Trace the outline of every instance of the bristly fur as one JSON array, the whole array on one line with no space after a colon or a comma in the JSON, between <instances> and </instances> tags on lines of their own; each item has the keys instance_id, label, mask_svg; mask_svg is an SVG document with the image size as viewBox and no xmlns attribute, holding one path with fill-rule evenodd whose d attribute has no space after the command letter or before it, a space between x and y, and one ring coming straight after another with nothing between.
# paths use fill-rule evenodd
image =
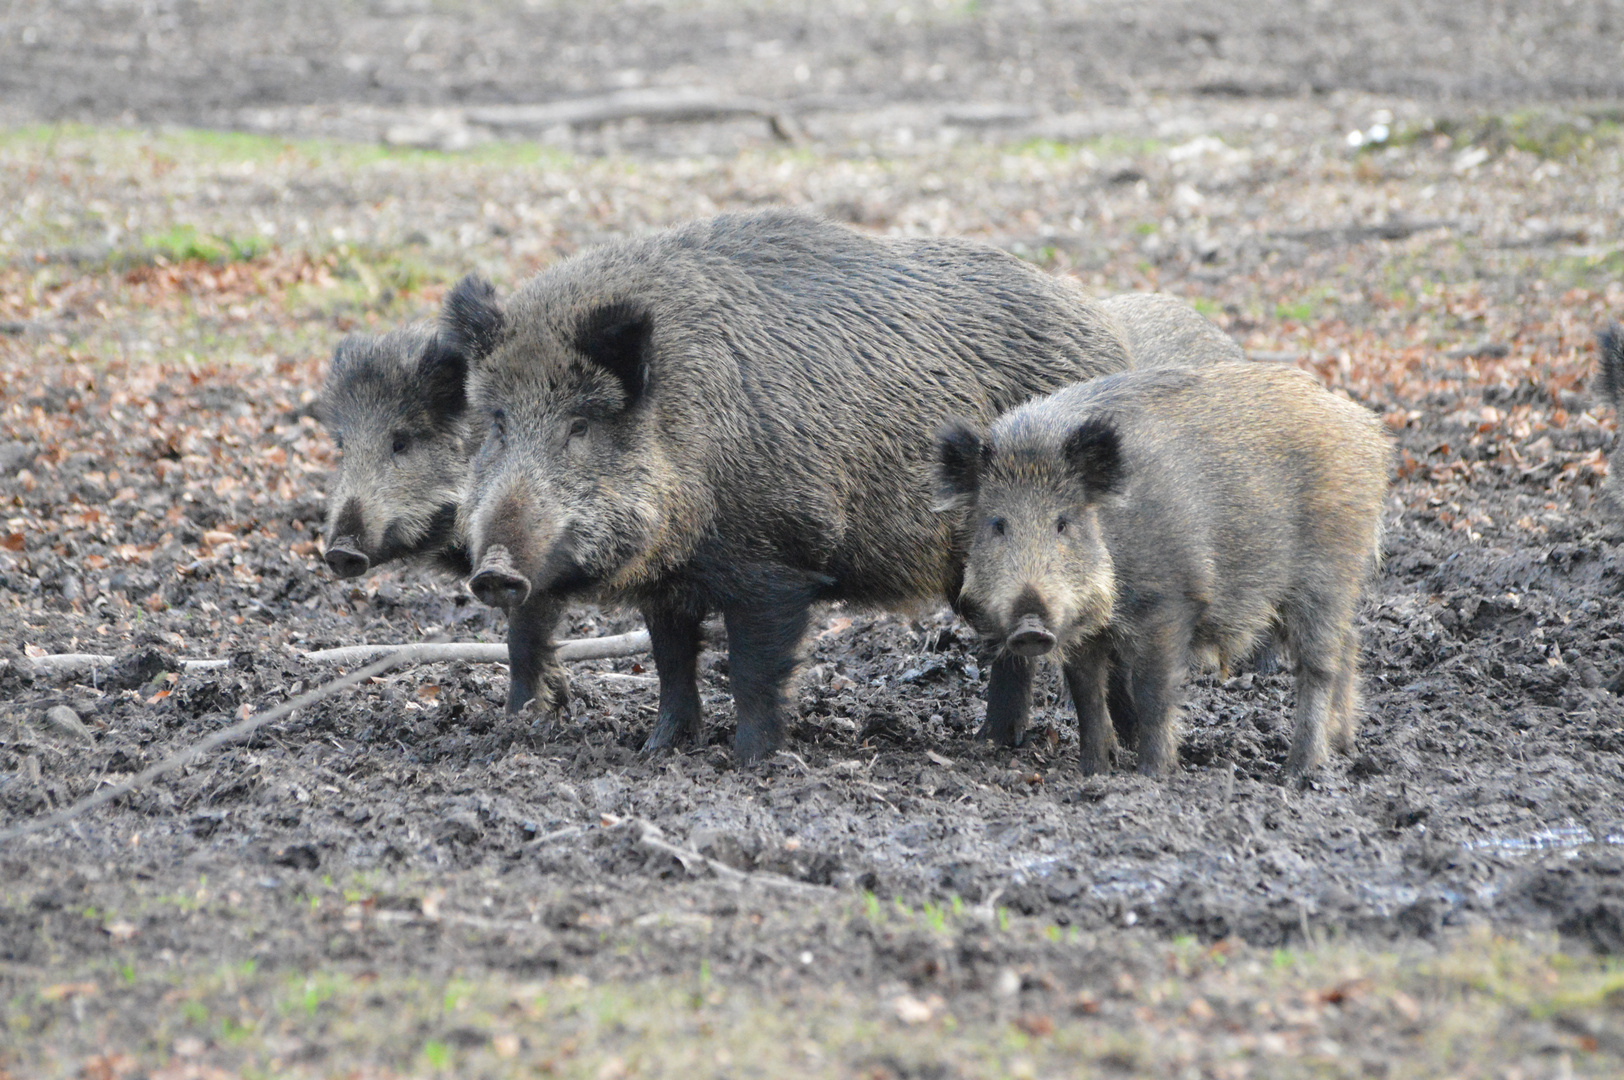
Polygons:
<instances>
[{"instance_id":1,"label":"bristly fur","mask_svg":"<svg viewBox=\"0 0 1624 1080\"><path fill-rule=\"evenodd\" d=\"M1599 370L1601 395L1617 409L1624 401L1624 367L1624 328L1615 322L1598 333Z\"/></svg>"},{"instance_id":2,"label":"bristly fur","mask_svg":"<svg viewBox=\"0 0 1624 1080\"><path fill-rule=\"evenodd\" d=\"M1120 437L1114 420L1108 416L1089 416L1068 435L1062 447L1062 455L1069 469L1081 483L1090 499L1097 499L1120 490L1124 479L1124 470L1121 454Z\"/></svg>"},{"instance_id":3,"label":"bristly fur","mask_svg":"<svg viewBox=\"0 0 1624 1080\"><path fill-rule=\"evenodd\" d=\"M483 281L467 278L454 292L449 305L455 316L440 325L418 324L380 335L352 335L339 343L321 397L320 419L342 444L338 475L329 492L328 555L333 571L351 575L403 558L463 578L472 570L460 519L474 441L469 436L467 377L473 352L493 348L503 325L493 290ZM534 704L544 711L560 708L568 700L568 676L556 659L550 641L562 607L548 600L515 613L508 625L509 712Z\"/></svg>"},{"instance_id":4,"label":"bristly fur","mask_svg":"<svg viewBox=\"0 0 1624 1080\"><path fill-rule=\"evenodd\" d=\"M727 622L740 754L752 760L778 745L787 685L813 602L830 601L897 607L958 594L960 557L951 522L934 513L935 431L954 414L981 423L1036 394L1132 364L1117 321L1072 287L986 245L939 239L880 240L800 213L780 210L720 217L586 251L547 269L504 300L501 344L471 368L471 406L505 420L476 457L466 518L475 563L496 543L511 551L515 570L543 594L558 590L642 607L659 660L662 707L649 743L657 748L696 736L700 707L691 669L701 616L719 610Z\"/></svg>"},{"instance_id":5,"label":"bristly fur","mask_svg":"<svg viewBox=\"0 0 1624 1080\"><path fill-rule=\"evenodd\" d=\"M1156 774L1177 764L1176 717L1190 657L1211 654L1221 663L1250 653L1261 638L1281 636L1298 667L1297 722L1286 770L1298 776L1320 765L1330 744L1350 750L1356 722L1358 634L1353 625L1360 593L1376 559L1392 444L1371 412L1331 394L1305 373L1270 365L1232 363L1105 375L1025 404L997 419L986 436L996 455L966 525L965 608L981 633L1007 640L1027 612L1036 612L1062 652L1066 680L1078 709L1084 770L1108 769L1113 740L1104 689L1112 667L1129 675L1141 772ZM1113 607L1107 620L1088 621L1077 598L1105 585L1131 601ZM1076 476L1121 496L1077 507Z\"/></svg>"},{"instance_id":6,"label":"bristly fur","mask_svg":"<svg viewBox=\"0 0 1624 1080\"><path fill-rule=\"evenodd\" d=\"M440 566L466 563L461 537L447 527L461 498L468 468L468 448L465 428L467 363L431 324L417 324L380 335L354 334L339 342L322 393L320 413L324 424L342 444L339 474L329 493L328 544L344 538L375 566L399 558L425 558ZM392 453L398 442L403 453Z\"/></svg>"},{"instance_id":7,"label":"bristly fur","mask_svg":"<svg viewBox=\"0 0 1624 1080\"><path fill-rule=\"evenodd\" d=\"M468 363L466 356L449 346L442 337L438 336L425 350L419 362L417 371L424 406L434 416L444 421L460 418L467 409L466 387Z\"/></svg>"},{"instance_id":8,"label":"bristly fur","mask_svg":"<svg viewBox=\"0 0 1624 1080\"><path fill-rule=\"evenodd\" d=\"M479 275L471 274L464 277L445 298L441 321L441 336L451 351L476 363L492 353L501 342L505 321L493 284Z\"/></svg>"},{"instance_id":9,"label":"bristly fur","mask_svg":"<svg viewBox=\"0 0 1624 1080\"><path fill-rule=\"evenodd\" d=\"M937 486L938 500L931 509L939 513L961 509L972 504L979 485L981 468L990 459L991 447L985 441L985 434L978 426L962 418L954 417L939 430L937 445Z\"/></svg>"},{"instance_id":10,"label":"bristly fur","mask_svg":"<svg viewBox=\"0 0 1624 1080\"><path fill-rule=\"evenodd\" d=\"M573 345L587 358L614 376L624 390L627 408L636 403L645 391L649 374L648 356L653 330L652 321L647 311L629 302L615 302L595 308L582 317Z\"/></svg>"}]
</instances>

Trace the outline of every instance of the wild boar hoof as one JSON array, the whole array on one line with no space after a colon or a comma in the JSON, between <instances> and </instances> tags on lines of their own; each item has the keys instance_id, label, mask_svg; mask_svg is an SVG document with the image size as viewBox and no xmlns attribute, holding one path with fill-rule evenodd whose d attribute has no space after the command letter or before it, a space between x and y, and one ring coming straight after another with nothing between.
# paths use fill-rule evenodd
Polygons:
<instances>
[{"instance_id":1,"label":"wild boar hoof","mask_svg":"<svg viewBox=\"0 0 1624 1080\"><path fill-rule=\"evenodd\" d=\"M1027 742L1028 733L1024 728L1018 731L1011 731L1006 725L984 722L973 737L978 740L991 741L1005 748L1019 748Z\"/></svg>"}]
</instances>

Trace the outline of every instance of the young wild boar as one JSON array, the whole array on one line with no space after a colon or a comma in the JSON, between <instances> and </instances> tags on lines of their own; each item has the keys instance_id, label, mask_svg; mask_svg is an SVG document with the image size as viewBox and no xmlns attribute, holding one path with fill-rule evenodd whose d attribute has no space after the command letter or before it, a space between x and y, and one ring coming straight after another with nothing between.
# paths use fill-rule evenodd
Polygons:
<instances>
[{"instance_id":1,"label":"young wild boar","mask_svg":"<svg viewBox=\"0 0 1624 1080\"><path fill-rule=\"evenodd\" d=\"M1616 436L1604 490L1617 510L1624 514L1624 328L1614 323L1598 333L1599 373L1599 387L1602 399L1613 407L1617 416L1620 434Z\"/></svg>"},{"instance_id":2,"label":"young wild boar","mask_svg":"<svg viewBox=\"0 0 1624 1080\"><path fill-rule=\"evenodd\" d=\"M701 718L696 672L702 618L720 610L729 640L729 678L737 709L736 752L748 762L774 751L781 738L785 693L813 605L823 600L896 607L958 594L960 566L949 523L933 513L932 434L951 414L983 419L1069 382L1128 367L1128 354L1097 307L1066 285L991 247L946 240L878 240L796 213L778 211L718 218L585 252L541 273L498 308L481 282L466 280L450 297L446 323L468 343L495 343L476 363L469 390L490 431L477 455L464 514L476 571L469 586L488 603L508 608L537 596L589 596L642 609L660 679L659 709L649 748L696 738ZM991 669L994 696L1014 701L1029 683L1032 661L1010 653Z\"/></svg>"},{"instance_id":3,"label":"young wild boar","mask_svg":"<svg viewBox=\"0 0 1624 1080\"><path fill-rule=\"evenodd\" d=\"M1084 772L1106 771L1117 742L1105 700L1112 657L1125 668L1136 720L1140 772L1159 775L1176 762L1175 718L1187 669L1198 656L1226 665L1271 632L1280 634L1295 664L1298 712L1287 771L1303 775L1325 759L1327 741L1351 749L1357 710L1357 636L1352 623L1363 584L1377 557L1390 447L1374 414L1332 394L1298 370L1249 363L1117 374L1074 386L1006 413L985 432L974 420L951 423L940 435L937 457L944 508L960 511L967 557L959 606L978 631L1011 653L1031 658L1056 651L1077 712Z\"/></svg>"},{"instance_id":4,"label":"young wild boar","mask_svg":"<svg viewBox=\"0 0 1624 1080\"><path fill-rule=\"evenodd\" d=\"M466 392L467 355L431 324L409 326L383 335L350 335L337 344L317 409L342 455L329 506L325 537L325 561L339 578L354 578L381 564L405 557L461 577L472 569L456 517L476 440L469 438ZM543 708L557 708L567 699L568 676L554 658L550 639L562 607L551 602L534 605L509 622L509 650L513 674L508 705L515 712L534 698Z\"/></svg>"}]
</instances>

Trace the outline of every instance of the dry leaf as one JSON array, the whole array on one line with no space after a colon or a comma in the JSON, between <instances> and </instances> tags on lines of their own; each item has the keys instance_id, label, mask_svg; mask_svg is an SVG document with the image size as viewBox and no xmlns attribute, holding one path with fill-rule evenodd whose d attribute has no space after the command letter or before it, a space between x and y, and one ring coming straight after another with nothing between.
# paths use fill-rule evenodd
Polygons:
<instances>
[{"instance_id":1,"label":"dry leaf","mask_svg":"<svg viewBox=\"0 0 1624 1080\"><path fill-rule=\"evenodd\" d=\"M907 993L893 999L891 1003L893 1011L899 1021L911 1027L929 1022L944 1003L940 996L932 995L929 999L921 1000Z\"/></svg>"}]
</instances>

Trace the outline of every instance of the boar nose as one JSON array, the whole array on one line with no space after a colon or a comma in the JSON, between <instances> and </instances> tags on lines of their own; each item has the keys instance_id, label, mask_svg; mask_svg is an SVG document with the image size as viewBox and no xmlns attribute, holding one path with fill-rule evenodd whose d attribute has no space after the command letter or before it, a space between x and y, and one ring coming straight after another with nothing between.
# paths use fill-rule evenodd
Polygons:
<instances>
[{"instance_id":1,"label":"boar nose","mask_svg":"<svg viewBox=\"0 0 1624 1080\"><path fill-rule=\"evenodd\" d=\"M370 564L369 559L348 542L341 540L328 547L325 553L325 560L333 572L340 578L353 578L365 573Z\"/></svg>"},{"instance_id":2,"label":"boar nose","mask_svg":"<svg viewBox=\"0 0 1624 1080\"><path fill-rule=\"evenodd\" d=\"M485 604L511 612L525 601L531 589L530 581L515 568L510 554L505 546L492 544L469 583L470 591Z\"/></svg>"},{"instance_id":3,"label":"boar nose","mask_svg":"<svg viewBox=\"0 0 1624 1080\"><path fill-rule=\"evenodd\" d=\"M1026 615L1021 618L1006 640L1009 649L1019 655L1027 657L1037 657L1049 652L1056 643L1055 635L1047 629L1037 615Z\"/></svg>"}]
</instances>

